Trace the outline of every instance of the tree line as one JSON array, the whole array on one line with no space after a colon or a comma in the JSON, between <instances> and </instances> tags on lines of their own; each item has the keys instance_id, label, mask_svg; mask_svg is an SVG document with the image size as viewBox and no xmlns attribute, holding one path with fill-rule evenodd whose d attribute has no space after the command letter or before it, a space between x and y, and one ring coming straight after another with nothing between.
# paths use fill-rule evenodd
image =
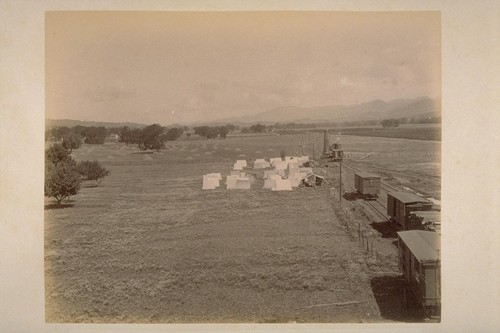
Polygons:
<instances>
[{"instance_id":1,"label":"tree line","mask_svg":"<svg viewBox=\"0 0 500 333\"><path fill-rule=\"evenodd\" d=\"M382 127L397 127L401 124L424 124L441 123L441 117L440 117L434 116L436 117L429 117L407 118L402 118L386 119L381 122Z\"/></svg>"},{"instance_id":2,"label":"tree line","mask_svg":"<svg viewBox=\"0 0 500 333\"><path fill-rule=\"evenodd\" d=\"M195 134L210 139L220 138L225 139L229 133L233 132L239 129L239 127L231 124L225 124L227 125L219 126L202 126L194 127L193 129Z\"/></svg>"},{"instance_id":3,"label":"tree line","mask_svg":"<svg viewBox=\"0 0 500 333\"><path fill-rule=\"evenodd\" d=\"M119 141L128 144L137 144L140 150L155 150L159 151L160 149L164 148L166 141L170 140L171 141L176 140L183 135L185 128L181 127L175 127L167 128L157 124L152 124L141 129L125 127L121 128L119 135L120 136Z\"/></svg>"},{"instance_id":4,"label":"tree line","mask_svg":"<svg viewBox=\"0 0 500 333\"><path fill-rule=\"evenodd\" d=\"M55 127L47 130L45 136L46 140L57 141L61 141L62 146L71 152L71 150L80 148L83 143L90 144L104 144L106 138L112 134L119 134L119 141L129 144L137 144L140 149L145 150L151 149L158 150L162 148L167 140L178 140L188 128L186 127L163 127L158 124L153 124L142 128L130 128L126 126L120 127L110 128L78 125L73 127Z\"/></svg>"},{"instance_id":5,"label":"tree line","mask_svg":"<svg viewBox=\"0 0 500 333\"><path fill-rule=\"evenodd\" d=\"M109 129L104 127L86 126L78 125L70 128L65 126L57 127L47 130L45 136L46 140L60 141L61 140L71 141L73 146L74 145L80 146L83 142L87 144L103 144L106 138L110 133Z\"/></svg>"}]
</instances>

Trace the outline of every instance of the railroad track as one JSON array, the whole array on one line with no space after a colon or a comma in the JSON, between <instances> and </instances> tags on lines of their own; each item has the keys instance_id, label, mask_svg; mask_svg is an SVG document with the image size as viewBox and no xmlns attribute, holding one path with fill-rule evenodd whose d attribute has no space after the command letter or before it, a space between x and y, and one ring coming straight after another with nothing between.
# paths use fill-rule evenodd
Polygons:
<instances>
[{"instance_id":1,"label":"railroad track","mask_svg":"<svg viewBox=\"0 0 500 333\"><path fill-rule=\"evenodd\" d=\"M425 180L434 183L441 185L441 177L439 176L430 175L426 175ZM376 169L383 172L388 170L387 167L382 166L376 163L370 162L367 166L371 169ZM416 179L420 179L422 176L417 173L410 171L406 171L404 174L405 177L408 177ZM354 161L357 163L364 164L368 164L368 162L362 161ZM390 171L396 174L403 174L399 171L395 170Z\"/></svg>"},{"instance_id":2,"label":"railroad track","mask_svg":"<svg viewBox=\"0 0 500 333\"><path fill-rule=\"evenodd\" d=\"M386 214L386 206L377 200L379 199L371 201L365 200L361 200L361 204L369 207L371 211L373 211L376 215L385 220L389 219L388 218ZM352 184L349 182L343 182L344 189L354 192L356 191ZM348 168L350 172L354 173L354 171L360 171L355 168L350 166L346 167Z\"/></svg>"},{"instance_id":3,"label":"railroad track","mask_svg":"<svg viewBox=\"0 0 500 333\"><path fill-rule=\"evenodd\" d=\"M397 188L389 184L388 184L381 179L381 187L385 189L386 189L387 192L394 191L399 191L401 190ZM344 160L343 164L347 169L353 173L364 171L359 168L353 166L349 163L346 163Z\"/></svg>"},{"instance_id":4,"label":"railroad track","mask_svg":"<svg viewBox=\"0 0 500 333\"><path fill-rule=\"evenodd\" d=\"M386 208L383 204L376 200L374 201L366 201L365 199L364 203L371 207L374 212L376 212L376 214L385 220L388 220L388 216L386 214ZM377 208L376 205L373 203L377 203L378 204ZM382 211L381 209L382 207Z\"/></svg>"},{"instance_id":5,"label":"railroad track","mask_svg":"<svg viewBox=\"0 0 500 333\"><path fill-rule=\"evenodd\" d=\"M389 219L385 212L387 211L386 206L378 200L363 200L362 203L371 208L369 209L374 212L378 216L385 220ZM353 173L361 171L361 170L348 164L343 163L347 168L349 172ZM354 187L348 182L343 183L344 188L350 191L356 191ZM385 184L383 186L381 181L381 187L390 188L391 191L399 191L395 187Z\"/></svg>"}]
</instances>

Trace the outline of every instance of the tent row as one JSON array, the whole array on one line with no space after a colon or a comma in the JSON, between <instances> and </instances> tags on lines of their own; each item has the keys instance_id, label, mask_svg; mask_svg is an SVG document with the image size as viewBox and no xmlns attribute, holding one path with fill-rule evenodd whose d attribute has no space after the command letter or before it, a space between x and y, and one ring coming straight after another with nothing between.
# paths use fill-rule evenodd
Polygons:
<instances>
[{"instance_id":1,"label":"tent row","mask_svg":"<svg viewBox=\"0 0 500 333\"><path fill-rule=\"evenodd\" d=\"M309 161L308 155L300 157L287 157L283 160L282 158L271 158L269 162L264 159L256 159L254 165L254 169L265 169L273 167L273 170L264 170L264 184L263 188L275 191L290 191L293 187L297 187L301 185L310 186L320 185L323 181L323 177L318 176L313 174L312 168L302 166ZM226 178L226 189L250 189L252 181L250 177L242 170L248 166L246 160L237 160L233 167L233 169ZM220 187L220 182L222 179L221 173L212 173L203 176L203 189L214 189Z\"/></svg>"}]
</instances>

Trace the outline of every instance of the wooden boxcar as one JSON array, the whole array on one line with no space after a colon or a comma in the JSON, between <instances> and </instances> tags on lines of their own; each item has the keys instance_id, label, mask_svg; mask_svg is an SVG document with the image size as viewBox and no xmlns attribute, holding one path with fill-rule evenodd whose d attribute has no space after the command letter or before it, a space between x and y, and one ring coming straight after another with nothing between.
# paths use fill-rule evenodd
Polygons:
<instances>
[{"instance_id":1,"label":"wooden boxcar","mask_svg":"<svg viewBox=\"0 0 500 333\"><path fill-rule=\"evenodd\" d=\"M441 298L440 254L440 236L436 233L431 231L415 230L398 232L399 268L403 275L405 282L405 302L411 294L418 304L423 307L427 314L433 316L439 316L440 312Z\"/></svg>"},{"instance_id":2,"label":"wooden boxcar","mask_svg":"<svg viewBox=\"0 0 500 333\"><path fill-rule=\"evenodd\" d=\"M398 223L406 229L408 229L406 218L409 213L413 211L427 211L432 209L432 203L424 198L421 197L415 194L404 192L391 192L387 194L387 215L394 221Z\"/></svg>"},{"instance_id":3,"label":"wooden boxcar","mask_svg":"<svg viewBox=\"0 0 500 333\"><path fill-rule=\"evenodd\" d=\"M380 177L372 174L361 172L357 172L359 173L355 173L355 179L354 177L355 184L355 188L360 195L365 199L377 199L380 192L380 181L381 183Z\"/></svg>"}]
</instances>

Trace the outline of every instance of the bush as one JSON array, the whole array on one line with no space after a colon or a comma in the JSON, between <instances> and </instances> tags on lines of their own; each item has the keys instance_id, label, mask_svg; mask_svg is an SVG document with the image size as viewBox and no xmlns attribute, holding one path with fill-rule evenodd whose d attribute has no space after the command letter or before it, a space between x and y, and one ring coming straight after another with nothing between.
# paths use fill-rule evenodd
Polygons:
<instances>
[{"instance_id":1,"label":"bush","mask_svg":"<svg viewBox=\"0 0 500 333\"><path fill-rule=\"evenodd\" d=\"M141 134L141 141L139 144L139 148L142 150L155 150L159 151L162 147L163 149L166 141L167 141L167 137L165 133L165 129L158 124L154 124L146 127L142 129Z\"/></svg>"},{"instance_id":2,"label":"bush","mask_svg":"<svg viewBox=\"0 0 500 333\"><path fill-rule=\"evenodd\" d=\"M77 149L81 147L82 143L82 136L76 133L71 133L62 138L63 139L62 146L71 152L72 149Z\"/></svg>"},{"instance_id":3,"label":"bush","mask_svg":"<svg viewBox=\"0 0 500 333\"><path fill-rule=\"evenodd\" d=\"M77 170L76 162L70 158L59 161L57 164L50 163L46 163L44 190L44 195L47 197L54 197L57 201L59 206L63 200L68 198L73 195L76 195L80 188L81 182L81 178Z\"/></svg>"},{"instance_id":4,"label":"bush","mask_svg":"<svg viewBox=\"0 0 500 333\"><path fill-rule=\"evenodd\" d=\"M65 148L62 144L53 144L46 150L45 154L46 162L50 162L55 166L57 166L60 162L68 160L71 160L70 153L70 151Z\"/></svg>"},{"instance_id":5,"label":"bush","mask_svg":"<svg viewBox=\"0 0 500 333\"><path fill-rule=\"evenodd\" d=\"M86 179L84 180L95 180L99 184L103 178L109 175L110 171L100 165L98 161L81 161L78 166L78 173Z\"/></svg>"}]
</instances>

